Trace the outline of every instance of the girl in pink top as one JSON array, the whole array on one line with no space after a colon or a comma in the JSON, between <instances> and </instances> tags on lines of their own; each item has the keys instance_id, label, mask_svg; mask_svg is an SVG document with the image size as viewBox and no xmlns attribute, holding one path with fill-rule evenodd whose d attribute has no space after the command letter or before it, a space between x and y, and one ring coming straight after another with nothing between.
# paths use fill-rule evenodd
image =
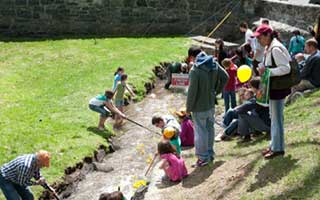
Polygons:
<instances>
[{"instance_id":1,"label":"girl in pink top","mask_svg":"<svg viewBox=\"0 0 320 200\"><path fill-rule=\"evenodd\" d=\"M178 158L173 147L170 143L169 141L161 141L158 145L158 154L160 155L161 161L160 166L159 168L164 170L165 174L168 176L171 181L180 181L185 177L189 174L188 173L183 159L182 158Z\"/></svg>"}]
</instances>

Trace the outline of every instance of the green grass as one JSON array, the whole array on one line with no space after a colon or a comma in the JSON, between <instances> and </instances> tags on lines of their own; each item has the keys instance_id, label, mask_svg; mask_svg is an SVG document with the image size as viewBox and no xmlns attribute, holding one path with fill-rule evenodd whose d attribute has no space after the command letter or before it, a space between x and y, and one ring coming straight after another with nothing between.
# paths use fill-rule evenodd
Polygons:
<instances>
[{"instance_id":1,"label":"green grass","mask_svg":"<svg viewBox=\"0 0 320 200\"><path fill-rule=\"evenodd\" d=\"M191 41L185 38L107 38L105 39L97 39L96 45L93 39L56 40L21 42L0 42L0 129L0 165L22 154L31 153L41 149L49 150L52 154L52 167L43 171L44 176L51 182L59 179L63 174L65 167L73 165L84 157L92 154L99 144L106 144L104 137L111 134L110 130L102 134L96 134L90 130L98 124L98 114L88 110L88 103L89 99L111 87L113 82L113 73L118 66L124 66L129 77L128 81L136 87L138 92L138 100L144 96L144 83L148 81L154 76L151 69L161 61L171 61L182 60L185 56ZM40 189L36 189L38 195Z\"/></svg>"},{"instance_id":2,"label":"green grass","mask_svg":"<svg viewBox=\"0 0 320 200\"><path fill-rule=\"evenodd\" d=\"M320 199L320 156L319 152L320 148L320 90L310 96L305 98L300 99L295 103L285 108L285 134L286 154L283 158L279 157L269 161L262 158L260 152L269 145L269 141L262 138L258 138L247 144L239 144L235 141L229 142L225 142L218 147L220 152L225 152L220 155L220 159L227 160L238 158L242 158L247 159L248 163L244 175L244 179L239 180L228 192L237 191L241 190L241 200L263 199L282 200L291 199Z\"/></svg>"}]
</instances>

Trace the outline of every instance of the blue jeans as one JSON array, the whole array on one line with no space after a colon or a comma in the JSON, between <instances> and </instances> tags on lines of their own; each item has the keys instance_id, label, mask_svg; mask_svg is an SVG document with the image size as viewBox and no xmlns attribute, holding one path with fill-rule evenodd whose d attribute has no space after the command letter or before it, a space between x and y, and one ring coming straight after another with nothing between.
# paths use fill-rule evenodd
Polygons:
<instances>
[{"instance_id":1,"label":"blue jeans","mask_svg":"<svg viewBox=\"0 0 320 200\"><path fill-rule=\"evenodd\" d=\"M238 127L238 132L241 136L245 136L250 135L250 133L256 130L257 131L261 131L261 132L265 131L268 132L270 131L270 127L257 115L250 113L252 114L245 113L247 114L239 114Z\"/></svg>"},{"instance_id":2,"label":"blue jeans","mask_svg":"<svg viewBox=\"0 0 320 200\"><path fill-rule=\"evenodd\" d=\"M102 104L102 106L98 106L90 104L89 103L89 108L94 111L100 113L100 117L104 117L106 118L111 115L111 112L106 110Z\"/></svg>"},{"instance_id":3,"label":"blue jeans","mask_svg":"<svg viewBox=\"0 0 320 200\"><path fill-rule=\"evenodd\" d=\"M230 98L231 100L231 108L237 107L236 106L236 98L235 91L223 91L223 95L225 108L225 113L229 110L230 106Z\"/></svg>"},{"instance_id":4,"label":"blue jeans","mask_svg":"<svg viewBox=\"0 0 320 200\"><path fill-rule=\"evenodd\" d=\"M238 115L234 109L229 109L224 116L223 121L224 127L225 125L224 133L229 136L231 136L236 130L238 126Z\"/></svg>"},{"instance_id":5,"label":"blue jeans","mask_svg":"<svg viewBox=\"0 0 320 200\"><path fill-rule=\"evenodd\" d=\"M214 108L207 111L201 112L193 112L193 117L195 129L195 152L199 159L206 161L208 161L214 158L215 153L213 148L214 144Z\"/></svg>"},{"instance_id":6,"label":"blue jeans","mask_svg":"<svg viewBox=\"0 0 320 200\"><path fill-rule=\"evenodd\" d=\"M29 189L28 187L19 185L12 182L8 180L4 179L0 172L0 187L3 193L7 200L21 200L19 199L26 200L34 200L34 197L32 193Z\"/></svg>"},{"instance_id":7,"label":"blue jeans","mask_svg":"<svg viewBox=\"0 0 320 200\"><path fill-rule=\"evenodd\" d=\"M284 116L283 112L284 108L284 99L278 100L271 100L270 98L269 105L271 121L271 142L270 146L272 151L275 152L284 151Z\"/></svg>"}]
</instances>

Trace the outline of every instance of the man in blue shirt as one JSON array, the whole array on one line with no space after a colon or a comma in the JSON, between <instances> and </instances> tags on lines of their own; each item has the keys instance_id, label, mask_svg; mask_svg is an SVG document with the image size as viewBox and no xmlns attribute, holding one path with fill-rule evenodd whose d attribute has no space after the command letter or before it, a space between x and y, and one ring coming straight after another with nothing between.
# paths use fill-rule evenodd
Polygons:
<instances>
[{"instance_id":1,"label":"man in blue shirt","mask_svg":"<svg viewBox=\"0 0 320 200\"><path fill-rule=\"evenodd\" d=\"M50 167L50 154L46 151L41 150L35 154L28 154L20 156L9 162L3 165L0 170L0 187L3 193L7 200L20 200L20 198L24 200L32 200L35 198L29 188L29 186L36 185L45 185L45 179L41 176L40 172L40 168L46 167ZM30 180L34 177L34 181Z\"/></svg>"}]
</instances>

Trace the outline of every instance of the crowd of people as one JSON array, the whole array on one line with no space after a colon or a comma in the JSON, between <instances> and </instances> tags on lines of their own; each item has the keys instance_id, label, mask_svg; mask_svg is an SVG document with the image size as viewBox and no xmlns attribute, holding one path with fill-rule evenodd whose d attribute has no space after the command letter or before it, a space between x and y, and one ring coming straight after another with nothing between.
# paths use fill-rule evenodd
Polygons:
<instances>
[{"instance_id":1,"label":"crowd of people","mask_svg":"<svg viewBox=\"0 0 320 200\"><path fill-rule=\"evenodd\" d=\"M294 33L287 46L280 39L279 34L269 24L269 20L263 20L261 24L252 31L246 22L241 23L239 27L240 31L245 34L244 43L237 49L232 52L225 51L223 39L217 39L215 43L217 50L215 55L208 55L198 47L191 47L188 51L188 57L185 63L172 63L167 70L168 81L165 86L167 90L170 86L172 73L189 73L189 85L185 108L173 113L176 115L154 115L151 121L153 125L161 129L162 136L157 146L157 155L161 157L160 169L164 170L167 178L172 181L180 181L189 174L181 153L183 146L194 146L197 160L192 167L202 167L215 160L214 141L228 140L233 135L239 135L244 142L251 141L251 134L260 134L264 132L271 137L270 145L262 153L264 158L269 159L285 154L284 127L284 109L286 97L290 98L294 93L320 87L320 14L314 28L310 28L311 38L306 40L297 29ZM30 200L34 198L28 186L46 184L45 180L40 173L40 169L50 165L50 153L42 150L36 153L20 156L2 166L0 172L0 187L6 198L10 200L23 199ZM127 83L128 76L124 72L124 68L120 67L115 71L113 87L102 94L96 96L89 101L89 108L100 114L98 129L102 131L105 130L105 122L108 117L113 116L115 120L114 128L120 128L126 116L123 111L125 91L128 91L132 96L136 96ZM261 77L268 70L270 74L270 87L269 92L270 96L268 106L261 105L257 102L256 97L262 85ZM222 126L225 130L215 136L215 103L219 93L223 96L225 109ZM280 87L276 84L279 79L283 79L291 73L294 61L298 62L301 81L292 87ZM253 74L250 80L243 83L238 80L237 73L238 66L247 65L252 69ZM101 194L100 200L125 199L121 192Z\"/></svg>"}]
</instances>

